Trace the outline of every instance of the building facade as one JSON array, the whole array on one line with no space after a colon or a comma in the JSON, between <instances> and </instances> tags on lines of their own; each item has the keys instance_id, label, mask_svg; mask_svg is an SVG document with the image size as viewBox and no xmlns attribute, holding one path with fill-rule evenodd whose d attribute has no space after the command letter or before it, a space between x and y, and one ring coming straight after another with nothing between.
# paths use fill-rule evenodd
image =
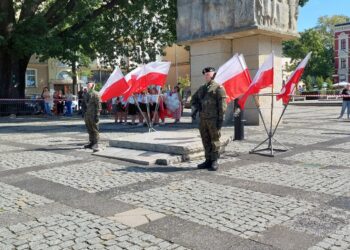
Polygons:
<instances>
[{"instance_id":1,"label":"building facade","mask_svg":"<svg viewBox=\"0 0 350 250\"><path fill-rule=\"evenodd\" d=\"M335 83L342 82L349 82L350 78L349 70L350 58L349 44L350 40L350 22L346 23L335 25L334 43L335 70L334 81Z\"/></svg>"}]
</instances>

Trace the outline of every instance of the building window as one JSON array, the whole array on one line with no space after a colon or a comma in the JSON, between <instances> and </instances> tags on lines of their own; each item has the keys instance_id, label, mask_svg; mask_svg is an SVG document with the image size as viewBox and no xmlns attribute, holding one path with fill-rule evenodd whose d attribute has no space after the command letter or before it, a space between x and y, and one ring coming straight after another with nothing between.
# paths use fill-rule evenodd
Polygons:
<instances>
[{"instance_id":1,"label":"building window","mask_svg":"<svg viewBox=\"0 0 350 250\"><path fill-rule=\"evenodd\" d=\"M346 50L346 39L341 39L341 50Z\"/></svg>"},{"instance_id":2,"label":"building window","mask_svg":"<svg viewBox=\"0 0 350 250\"><path fill-rule=\"evenodd\" d=\"M345 69L346 67L346 59L345 58L341 58L340 61L340 67L341 69Z\"/></svg>"},{"instance_id":3,"label":"building window","mask_svg":"<svg viewBox=\"0 0 350 250\"><path fill-rule=\"evenodd\" d=\"M37 70L35 69L27 69L26 72L26 87L36 87L37 85Z\"/></svg>"}]
</instances>

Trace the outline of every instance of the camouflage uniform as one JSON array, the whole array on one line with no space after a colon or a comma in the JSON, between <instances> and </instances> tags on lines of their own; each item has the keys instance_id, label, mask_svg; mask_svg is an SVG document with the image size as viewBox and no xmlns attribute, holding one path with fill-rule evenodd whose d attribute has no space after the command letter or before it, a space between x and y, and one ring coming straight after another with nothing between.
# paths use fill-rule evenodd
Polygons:
<instances>
[{"instance_id":1,"label":"camouflage uniform","mask_svg":"<svg viewBox=\"0 0 350 250\"><path fill-rule=\"evenodd\" d=\"M99 138L99 117L101 108L101 104L99 95L96 91L91 89L86 95L84 99L86 102L86 109L84 117L85 123L89 136L90 146L97 145Z\"/></svg>"},{"instance_id":2,"label":"camouflage uniform","mask_svg":"<svg viewBox=\"0 0 350 250\"><path fill-rule=\"evenodd\" d=\"M215 82L216 81L211 80L211 81L201 86L192 97L192 105L194 109L193 117L199 110L200 121L199 128L205 152L206 161L211 161L209 162L217 161L219 157L220 141L220 130L223 122L223 118L226 108L226 93L223 87Z\"/></svg>"}]
</instances>

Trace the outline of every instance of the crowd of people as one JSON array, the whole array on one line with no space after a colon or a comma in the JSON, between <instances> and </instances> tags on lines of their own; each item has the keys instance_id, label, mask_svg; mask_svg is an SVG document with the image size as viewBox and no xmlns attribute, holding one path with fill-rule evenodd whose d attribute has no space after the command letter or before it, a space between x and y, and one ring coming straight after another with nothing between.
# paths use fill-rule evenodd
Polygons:
<instances>
[{"instance_id":1,"label":"crowd of people","mask_svg":"<svg viewBox=\"0 0 350 250\"><path fill-rule=\"evenodd\" d=\"M175 86L171 91L163 91L158 87L150 87L145 91L132 95L126 100L121 96L112 99L112 111L115 117L115 123L128 124L142 126L147 126L151 124L155 126L164 125L166 118L172 118L176 124L180 121L183 109L181 90L179 86ZM128 116L132 120L128 123Z\"/></svg>"},{"instance_id":2,"label":"crowd of people","mask_svg":"<svg viewBox=\"0 0 350 250\"><path fill-rule=\"evenodd\" d=\"M41 100L41 108L44 113L49 116L51 116L54 114L58 116L64 115L65 116L72 116L72 110L73 96L69 89L63 96L63 92L61 90L55 91L54 91L52 95L47 87L45 87L42 92L41 96L39 97Z\"/></svg>"},{"instance_id":3,"label":"crowd of people","mask_svg":"<svg viewBox=\"0 0 350 250\"><path fill-rule=\"evenodd\" d=\"M175 123L181 122L180 121L183 110L182 91L179 85L177 85L171 90L163 90L159 87L153 86L144 91L130 96L127 100L122 96L113 98L106 103L102 103L102 114L105 111L113 114L116 123L144 126L148 126L151 124L156 126L165 124L165 119L168 118L173 119ZM60 90L54 91L52 94L46 86L42 92L41 96L38 97L39 101L39 108L41 112L49 116L72 116L73 112L73 103L74 97L68 89L65 94ZM85 98L87 94L87 89L83 87L77 94L78 104L76 108L83 117L86 110L86 102Z\"/></svg>"}]
</instances>

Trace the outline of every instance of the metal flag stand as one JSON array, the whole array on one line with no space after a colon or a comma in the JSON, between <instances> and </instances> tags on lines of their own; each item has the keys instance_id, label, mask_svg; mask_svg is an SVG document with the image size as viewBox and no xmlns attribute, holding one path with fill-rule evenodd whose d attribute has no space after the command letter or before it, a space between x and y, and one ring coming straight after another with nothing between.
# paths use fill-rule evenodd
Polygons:
<instances>
[{"instance_id":1,"label":"metal flag stand","mask_svg":"<svg viewBox=\"0 0 350 250\"><path fill-rule=\"evenodd\" d=\"M259 111L259 115L261 118L266 132L268 137L263 141L256 146L255 148L248 152L251 154L257 154L267 156L274 157L274 153L275 151L280 152L285 152L289 149L287 147L274 138L275 133L283 115L287 105L285 106L283 111L275 128L273 130L273 120L274 100L274 95L273 88L272 86L271 101L271 113L270 126L269 130L268 130L263 116L259 106L254 97L255 103ZM284 147L284 149L276 148L274 148L273 142L275 142ZM266 148L262 148L258 148L263 145L266 141L268 145ZM265 154L264 151L268 151Z\"/></svg>"},{"instance_id":2,"label":"metal flag stand","mask_svg":"<svg viewBox=\"0 0 350 250\"><path fill-rule=\"evenodd\" d=\"M138 103L138 102L135 97L133 93L133 97L136 105L139 111L143 117L146 122L147 126L148 126L149 132L156 132L156 131L153 127L151 121L150 123L150 119L147 119L150 117L149 113L150 115L149 109L149 105L147 101L147 96L145 96L146 100L147 114L148 117L146 118L143 113Z\"/></svg>"}]
</instances>

